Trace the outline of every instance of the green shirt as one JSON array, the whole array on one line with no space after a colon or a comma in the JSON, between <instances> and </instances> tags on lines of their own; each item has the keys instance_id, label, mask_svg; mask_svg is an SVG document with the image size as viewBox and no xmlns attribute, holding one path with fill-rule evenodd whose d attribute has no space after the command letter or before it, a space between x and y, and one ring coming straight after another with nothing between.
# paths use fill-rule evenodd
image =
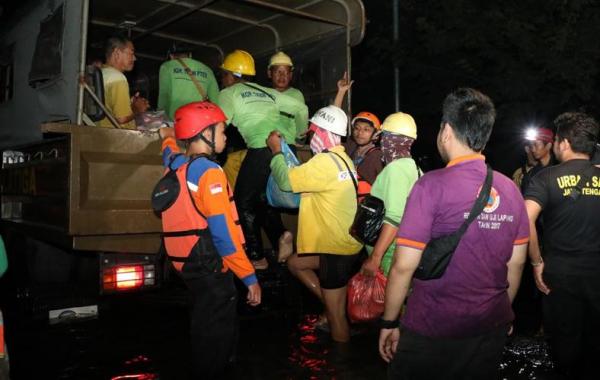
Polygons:
<instances>
[{"instance_id":1,"label":"green shirt","mask_svg":"<svg viewBox=\"0 0 600 380\"><path fill-rule=\"evenodd\" d=\"M370 194L382 200L385 206L385 211L384 222L397 228L402 220L407 199L412 188L418 177L417 167L415 161L411 158L400 158L386 165L382 171L380 172L372 186ZM388 248L385 253L380 266L386 276L388 275L391 265L395 249L395 243L392 243ZM367 246L368 253L371 254L373 247Z\"/></svg>"},{"instance_id":2,"label":"green shirt","mask_svg":"<svg viewBox=\"0 0 600 380\"><path fill-rule=\"evenodd\" d=\"M278 93L286 97L280 96L278 98L282 123L283 127L280 129L286 140L289 144L293 144L306 132L308 125L308 114L305 116L291 118L290 115L298 108L300 104L305 105L304 94L295 88L291 87L284 91ZM291 102L288 98L295 100L295 102Z\"/></svg>"},{"instance_id":3,"label":"green shirt","mask_svg":"<svg viewBox=\"0 0 600 380\"><path fill-rule=\"evenodd\" d=\"M271 88L267 88L253 83L238 83L220 91L218 103L228 118L227 122L237 127L246 144L250 148L262 148L266 146L266 139L271 131L279 130L288 143L293 143L298 133L303 133L307 126L308 120L308 110L305 104L294 99ZM289 120L294 119L293 125Z\"/></svg>"},{"instance_id":4,"label":"green shirt","mask_svg":"<svg viewBox=\"0 0 600 380\"><path fill-rule=\"evenodd\" d=\"M171 120L173 120L175 111L180 107L191 102L204 100L194 83L186 72L184 67L175 59L163 63L160 68L159 75L159 86L158 109L163 109ZM214 75L211 69L203 63L190 58L183 58L184 63L189 67L192 73L204 90L211 102L216 102L218 98L219 89Z\"/></svg>"},{"instance_id":5,"label":"green shirt","mask_svg":"<svg viewBox=\"0 0 600 380\"><path fill-rule=\"evenodd\" d=\"M305 99L302 92L294 87L290 87L281 93L291 97L304 104L305 103Z\"/></svg>"}]
</instances>

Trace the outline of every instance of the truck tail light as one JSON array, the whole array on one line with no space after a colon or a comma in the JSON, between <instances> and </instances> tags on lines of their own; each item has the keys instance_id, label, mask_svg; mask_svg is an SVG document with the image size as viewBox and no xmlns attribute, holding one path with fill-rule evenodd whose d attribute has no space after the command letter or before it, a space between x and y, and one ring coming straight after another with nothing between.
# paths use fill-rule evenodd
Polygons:
<instances>
[{"instance_id":1,"label":"truck tail light","mask_svg":"<svg viewBox=\"0 0 600 380\"><path fill-rule=\"evenodd\" d=\"M154 265L135 265L127 264L104 269L103 276L103 287L104 291L123 291L135 289L145 286L150 286L155 285L155 272Z\"/></svg>"}]
</instances>

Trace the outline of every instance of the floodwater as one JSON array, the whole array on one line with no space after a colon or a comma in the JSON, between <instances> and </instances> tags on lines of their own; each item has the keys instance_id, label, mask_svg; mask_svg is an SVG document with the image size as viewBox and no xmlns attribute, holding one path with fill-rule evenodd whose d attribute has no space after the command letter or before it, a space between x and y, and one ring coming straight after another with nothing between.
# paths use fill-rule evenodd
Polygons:
<instances>
[{"instance_id":1,"label":"floodwater","mask_svg":"<svg viewBox=\"0 0 600 380\"><path fill-rule=\"evenodd\" d=\"M5 319L11 362L11 376L12 380L27 379L188 379L187 297L184 291L171 287L161 291L113 300L108 306L100 309L100 318L53 325L46 321L14 316ZM378 330L372 325L354 325L351 344L333 344L327 335L314 328L320 308L283 270L261 274L263 281L267 286L264 290L265 305L256 311L241 306L241 333L236 365L225 375L227 379L385 379L387 365L378 357L377 346ZM509 340L498 374L500 379L552 379L552 363L548 356L547 347L541 337L517 335Z\"/></svg>"}]
</instances>

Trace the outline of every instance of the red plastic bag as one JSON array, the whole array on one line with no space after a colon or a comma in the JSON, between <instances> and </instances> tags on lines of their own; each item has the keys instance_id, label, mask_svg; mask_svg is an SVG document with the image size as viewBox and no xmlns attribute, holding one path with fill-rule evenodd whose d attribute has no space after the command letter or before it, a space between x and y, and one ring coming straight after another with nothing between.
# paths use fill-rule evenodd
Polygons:
<instances>
[{"instance_id":1,"label":"red plastic bag","mask_svg":"<svg viewBox=\"0 0 600 380\"><path fill-rule=\"evenodd\" d=\"M383 314L384 308L384 298L387 279L382 272L378 272L375 277L367 276L359 273L350 279L348 286L348 294L347 302L348 316L352 322L365 322L374 320L378 318Z\"/></svg>"}]
</instances>

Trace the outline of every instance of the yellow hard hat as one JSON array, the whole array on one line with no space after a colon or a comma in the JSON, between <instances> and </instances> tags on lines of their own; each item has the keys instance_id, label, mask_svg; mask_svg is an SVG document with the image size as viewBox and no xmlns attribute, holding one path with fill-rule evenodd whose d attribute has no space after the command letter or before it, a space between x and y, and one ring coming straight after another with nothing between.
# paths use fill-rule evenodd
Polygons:
<instances>
[{"instance_id":1,"label":"yellow hard hat","mask_svg":"<svg viewBox=\"0 0 600 380\"><path fill-rule=\"evenodd\" d=\"M235 50L226 56L221 67L221 68L230 72L237 76L245 75L252 76L256 76L254 60L252 56L247 52L243 50Z\"/></svg>"},{"instance_id":2,"label":"yellow hard hat","mask_svg":"<svg viewBox=\"0 0 600 380\"><path fill-rule=\"evenodd\" d=\"M280 65L283 66L288 66L293 67L293 63L291 59L288 55L283 52L280 51L271 56L268 67Z\"/></svg>"},{"instance_id":3,"label":"yellow hard hat","mask_svg":"<svg viewBox=\"0 0 600 380\"><path fill-rule=\"evenodd\" d=\"M401 134L411 138L416 139L417 137L417 129L416 124L412 116L408 114L400 112L398 112L390 115L385 119L381 127L381 131L386 131L395 134Z\"/></svg>"}]
</instances>

